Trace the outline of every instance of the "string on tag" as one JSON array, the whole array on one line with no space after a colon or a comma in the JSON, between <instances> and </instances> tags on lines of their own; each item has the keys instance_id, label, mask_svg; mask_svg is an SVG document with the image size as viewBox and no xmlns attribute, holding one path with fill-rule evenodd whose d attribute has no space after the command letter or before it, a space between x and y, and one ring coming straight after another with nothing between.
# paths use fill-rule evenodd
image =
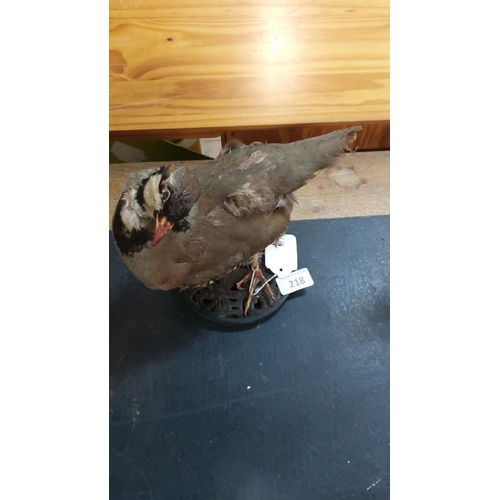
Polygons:
<instances>
[{"instance_id":1,"label":"string on tag","mask_svg":"<svg viewBox=\"0 0 500 500\"><path fill-rule=\"evenodd\" d=\"M258 294L271 280L277 276L275 273L271 278L270 278L259 288L252 294L254 296Z\"/></svg>"}]
</instances>

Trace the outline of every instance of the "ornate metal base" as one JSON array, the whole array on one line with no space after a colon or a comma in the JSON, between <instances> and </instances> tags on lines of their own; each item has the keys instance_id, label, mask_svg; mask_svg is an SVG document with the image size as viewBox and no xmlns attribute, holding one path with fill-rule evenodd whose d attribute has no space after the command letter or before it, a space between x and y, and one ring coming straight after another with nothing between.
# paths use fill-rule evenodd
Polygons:
<instances>
[{"instance_id":1,"label":"ornate metal base","mask_svg":"<svg viewBox=\"0 0 500 500\"><path fill-rule=\"evenodd\" d=\"M253 296L247 317L244 316L244 310L248 294L249 280L243 286L244 290L238 290L236 284L249 272L250 267L242 266L211 284L201 287L193 287L180 291L180 295L191 308L203 317L219 324L227 326L248 325L259 322L275 313L287 299L288 295L282 295L274 279L268 282L275 298L274 302L265 287ZM266 279L272 278L273 273L261 264L260 268ZM263 283L258 283L256 290L261 287Z\"/></svg>"}]
</instances>

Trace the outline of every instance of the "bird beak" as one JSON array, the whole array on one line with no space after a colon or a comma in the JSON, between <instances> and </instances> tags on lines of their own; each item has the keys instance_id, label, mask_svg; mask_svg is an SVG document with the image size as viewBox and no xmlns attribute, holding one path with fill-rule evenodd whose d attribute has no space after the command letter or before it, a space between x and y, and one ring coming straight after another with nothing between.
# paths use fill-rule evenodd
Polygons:
<instances>
[{"instance_id":1,"label":"bird beak","mask_svg":"<svg viewBox=\"0 0 500 500\"><path fill-rule=\"evenodd\" d=\"M160 220L159 216L156 216L156 224L155 233L153 238L152 245L155 246L166 236L173 226L173 223L168 222L164 215Z\"/></svg>"}]
</instances>

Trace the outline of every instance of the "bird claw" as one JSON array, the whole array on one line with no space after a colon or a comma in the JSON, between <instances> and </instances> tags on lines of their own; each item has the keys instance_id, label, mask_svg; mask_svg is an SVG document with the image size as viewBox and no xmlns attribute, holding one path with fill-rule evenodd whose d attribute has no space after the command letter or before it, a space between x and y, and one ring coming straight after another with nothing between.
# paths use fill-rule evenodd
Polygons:
<instances>
[{"instance_id":1,"label":"bird claw","mask_svg":"<svg viewBox=\"0 0 500 500\"><path fill-rule=\"evenodd\" d=\"M273 291L269 285L268 281L262 272L260 268L258 260L258 256L253 256L251 259L251 270L235 285L239 290L243 290L243 284L250 280L250 284L248 294L245 305L244 312L244 316L247 317L249 308L258 282L263 283L263 287L265 287L272 301L276 300Z\"/></svg>"}]
</instances>

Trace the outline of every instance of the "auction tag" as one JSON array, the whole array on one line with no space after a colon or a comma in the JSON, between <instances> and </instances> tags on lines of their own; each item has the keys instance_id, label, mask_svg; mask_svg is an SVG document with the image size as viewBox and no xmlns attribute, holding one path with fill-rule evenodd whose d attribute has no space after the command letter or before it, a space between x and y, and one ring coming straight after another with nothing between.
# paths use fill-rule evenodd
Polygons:
<instances>
[{"instance_id":1,"label":"auction tag","mask_svg":"<svg viewBox=\"0 0 500 500\"><path fill-rule=\"evenodd\" d=\"M314 282L307 268L303 268L292 273L282 278L277 278L276 282L283 296L308 287L314 285Z\"/></svg>"},{"instance_id":2,"label":"auction tag","mask_svg":"<svg viewBox=\"0 0 500 500\"><path fill-rule=\"evenodd\" d=\"M298 269L297 245L296 236L289 234L285 234L274 244L268 245L265 250L265 266L281 279Z\"/></svg>"}]
</instances>

